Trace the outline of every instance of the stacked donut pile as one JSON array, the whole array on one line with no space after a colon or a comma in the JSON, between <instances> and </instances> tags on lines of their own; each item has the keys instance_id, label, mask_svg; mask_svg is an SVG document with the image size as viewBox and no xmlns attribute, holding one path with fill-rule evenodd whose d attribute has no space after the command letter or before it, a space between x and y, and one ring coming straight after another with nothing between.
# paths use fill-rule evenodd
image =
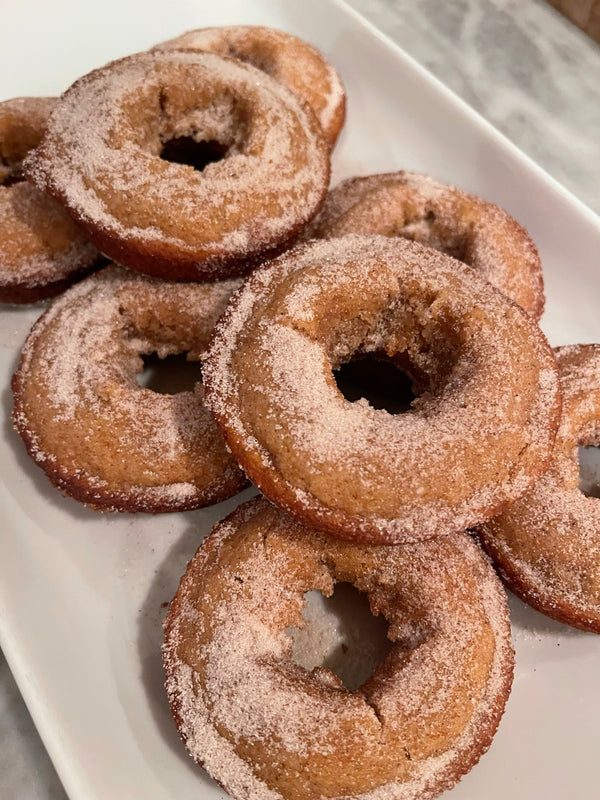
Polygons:
<instances>
[{"instance_id":1,"label":"stacked donut pile","mask_svg":"<svg viewBox=\"0 0 600 800\"><path fill-rule=\"evenodd\" d=\"M600 349L575 345L553 353L537 323L544 307L539 254L524 229L498 207L426 177L404 172L351 179L327 194L331 153L344 119L344 95L338 76L319 52L292 36L267 29L237 28L196 31L83 76L56 102L14 160L10 190L33 192L91 240L92 261L59 278L72 281L102 253L116 262L76 284L50 305L27 339L13 383L15 425L31 455L60 490L93 508L108 511L182 511L223 500L251 481L262 493L215 527L188 566L166 620L164 658L172 713L189 753L235 798L302 800L309 798L432 798L459 781L491 743L511 687L513 660L506 596L492 567L467 529L475 529L510 585L539 609L578 626L600 631L598 503L577 490L577 445L599 441ZM305 669L293 661L290 628L302 626L306 592L315 589L329 596L338 582L351 582L388 623L389 653L365 684L351 692L328 668ZM344 364L385 363L409 376L413 395L406 413L394 413L341 391L335 378ZM163 396L137 385L145 356L183 353L202 364L202 378L192 391ZM570 530L567 566L556 557L556 544ZM13 288L4 300L33 299Z\"/></svg>"}]
</instances>

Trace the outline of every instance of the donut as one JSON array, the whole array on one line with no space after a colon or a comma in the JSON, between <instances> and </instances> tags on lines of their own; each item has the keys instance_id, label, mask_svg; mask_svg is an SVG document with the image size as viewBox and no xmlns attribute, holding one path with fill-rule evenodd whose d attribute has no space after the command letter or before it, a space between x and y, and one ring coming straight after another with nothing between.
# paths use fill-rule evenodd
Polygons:
<instances>
[{"instance_id":1,"label":"donut","mask_svg":"<svg viewBox=\"0 0 600 800\"><path fill-rule=\"evenodd\" d=\"M63 96L50 118L44 140L27 158L24 165L29 180L61 201L103 252L119 263L157 277L182 281L204 281L244 274L269 253L282 249L319 210L327 190L330 168L328 148L315 116L283 85L249 65L209 53L168 51L137 54L111 63L79 79ZM196 169L169 151L169 159L160 155L177 144L199 151L206 160L217 159Z\"/></svg>"},{"instance_id":2,"label":"donut","mask_svg":"<svg viewBox=\"0 0 600 800\"><path fill-rule=\"evenodd\" d=\"M14 397L13 421L30 455L59 490L96 510L161 512L192 509L225 499L247 484L202 402L203 395L200 368L194 390L165 395L139 385L135 376L143 370L142 356L156 353L160 358L184 352L189 360L197 361L210 338L212 327L239 281L231 280L216 284L163 283L110 265L60 295L36 323L26 341L12 384Z\"/></svg>"},{"instance_id":3,"label":"donut","mask_svg":"<svg viewBox=\"0 0 600 800\"><path fill-rule=\"evenodd\" d=\"M505 705L512 681L513 657L505 592L490 565L470 536L441 537L405 546L360 546L327 537L292 520L261 497L244 504L211 532L190 563L167 613L163 651L168 695L174 718L187 750L234 799L259 798L267 800L342 800L428 800L455 784L489 747ZM367 596L373 615L383 615L389 626L390 652L358 690L350 692L333 672L321 666L309 671L293 661L290 628L303 626L304 593L316 589L329 597L337 582L349 582Z\"/></svg>"},{"instance_id":4,"label":"donut","mask_svg":"<svg viewBox=\"0 0 600 800\"><path fill-rule=\"evenodd\" d=\"M320 51L297 36L267 27L238 25L234 26L202 28L188 31L177 37L156 45L153 50L187 49L212 52L248 63L272 76L310 106L318 119L324 134L331 147L335 145L345 119L345 92L340 76Z\"/></svg>"},{"instance_id":5,"label":"donut","mask_svg":"<svg viewBox=\"0 0 600 800\"><path fill-rule=\"evenodd\" d=\"M486 523L478 531L483 545L491 556L508 586L529 605L550 617L584 630L600 633L600 498L586 495L579 488L578 446L600 445L600 344L566 346L556 350L563 394L563 412L550 467L533 488L498 517Z\"/></svg>"},{"instance_id":6,"label":"donut","mask_svg":"<svg viewBox=\"0 0 600 800\"><path fill-rule=\"evenodd\" d=\"M558 423L560 402L557 369L548 343L533 319L469 268L434 250L399 238L354 236L308 243L288 252L256 272L236 294L218 324L204 363L206 402L223 431L229 446L250 478L270 500L310 526L360 542L399 543L462 530L488 518L525 492L548 463ZM403 369L413 381L416 397L407 413L395 414L371 406L364 398L350 403L338 389L332 372L356 356L382 357Z\"/></svg>"},{"instance_id":7,"label":"donut","mask_svg":"<svg viewBox=\"0 0 600 800\"><path fill-rule=\"evenodd\" d=\"M309 228L307 237L330 238L353 233L404 237L439 250L467 264L478 272L537 319L541 317L544 307L542 267L537 249L526 230L503 209L476 196L417 173L401 171L398 172L351 178L343 181L330 192L318 217Z\"/></svg>"},{"instance_id":8,"label":"donut","mask_svg":"<svg viewBox=\"0 0 600 800\"><path fill-rule=\"evenodd\" d=\"M39 144L49 115L55 103L55 98L20 97L0 102L0 302L21 304L35 302L58 294L92 267L100 255L58 203L24 181L21 165L27 153Z\"/></svg>"}]
</instances>

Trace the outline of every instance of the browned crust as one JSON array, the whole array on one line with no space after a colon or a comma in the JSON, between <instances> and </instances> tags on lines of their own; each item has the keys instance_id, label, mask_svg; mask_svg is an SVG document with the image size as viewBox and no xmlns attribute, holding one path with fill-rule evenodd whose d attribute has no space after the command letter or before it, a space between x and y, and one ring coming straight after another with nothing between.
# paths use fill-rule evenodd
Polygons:
<instances>
[{"instance_id":1,"label":"browned crust","mask_svg":"<svg viewBox=\"0 0 600 800\"><path fill-rule=\"evenodd\" d=\"M40 460L37 439L29 430L20 400L21 378L19 370L13 377L12 386L14 398L13 424L23 441L29 455L46 474L51 484L64 495L84 504L90 509L101 512L142 513L165 513L198 509L224 500L234 495L249 485L249 481L242 472L233 470L221 479L203 487L197 487L194 493L189 493L184 500L171 500L156 496L151 489L136 487L119 491L100 485L97 479L85 472L71 472L54 457L47 456Z\"/></svg>"},{"instance_id":2,"label":"browned crust","mask_svg":"<svg viewBox=\"0 0 600 800\"><path fill-rule=\"evenodd\" d=\"M265 261L278 256L294 243L305 227L304 223L297 223L289 233L268 244L257 242L255 248L242 255L235 253L228 255L206 254L200 259L172 258L171 248L164 248L159 241L148 243L133 239L118 239L107 229L78 214L76 210L65 206L66 210L74 221L84 229L89 240L107 257L117 263L152 277L170 281L185 282L211 282L247 275ZM65 203L65 197L51 184L47 189L58 202ZM327 190L326 185L323 190L322 201L324 200Z\"/></svg>"},{"instance_id":3,"label":"browned crust","mask_svg":"<svg viewBox=\"0 0 600 800\"><path fill-rule=\"evenodd\" d=\"M565 596L560 597L556 594L548 594L544 595L534 589L526 575L522 573L511 559L507 558L498 546L494 536L483 527L476 532L482 545L491 558L498 573L509 589L527 604L541 613L557 621L587 632L600 633L600 613L595 619L589 611L584 615L581 608L570 602Z\"/></svg>"},{"instance_id":4,"label":"browned crust","mask_svg":"<svg viewBox=\"0 0 600 800\"><path fill-rule=\"evenodd\" d=\"M105 257L99 253L97 257L92 263L73 271L65 278L47 283L42 282L34 286L27 284L27 285L16 282L10 284L7 282L0 286L0 303L13 303L17 305L24 305L28 303L36 303L41 300L48 300L62 293L75 283L108 263Z\"/></svg>"},{"instance_id":5,"label":"browned crust","mask_svg":"<svg viewBox=\"0 0 600 800\"><path fill-rule=\"evenodd\" d=\"M499 278L490 271L485 275L489 280L518 303L537 321L541 318L545 305L544 285L541 261L537 247L524 227L501 207L460 189L435 181L436 189L444 192L444 202L451 201L462 216L456 217L456 222L474 229L495 220L496 236L512 243L518 248L518 253L508 261L513 277L520 277L523 283L518 293L512 294ZM402 218L405 213L411 216L412 197L417 196L426 204L431 203L431 207L435 208L437 200L431 201L410 182L412 178L427 178L401 169L397 172L354 177L344 180L330 191L320 212L308 227L307 236L322 238L339 235L339 225L345 226L344 232L367 233L381 232L368 229L368 217L364 215L360 225L356 224L361 211L365 215L372 194L392 188L397 192L405 194L400 206L387 205L385 213L391 223L395 216ZM356 227L349 227L346 218L349 213ZM377 219L377 225L382 224L382 219Z\"/></svg>"},{"instance_id":6,"label":"browned crust","mask_svg":"<svg viewBox=\"0 0 600 800\"><path fill-rule=\"evenodd\" d=\"M100 253L95 260L90 264L73 271L66 277L56 281L48 282L41 282L35 285L19 283L18 281L11 283L6 282L0 286L0 302L20 305L33 303L54 297L62 293L72 285L105 264L106 260Z\"/></svg>"},{"instance_id":7,"label":"browned crust","mask_svg":"<svg viewBox=\"0 0 600 800\"><path fill-rule=\"evenodd\" d=\"M225 458L206 444L202 452L202 463L210 464L212 459L221 458L217 463L220 469L211 480L193 474L183 483L164 483L159 485L127 483L107 476L103 478L86 468L78 468L76 460L70 466L62 461L59 445L46 448L43 427L32 411L30 402L26 400L32 365L32 349L45 333L46 319L53 310L52 304L33 326L22 352L18 366L12 378L13 406L12 417L13 423L33 461L45 472L50 482L64 494L98 511L161 513L196 509L224 500L247 486L249 481L230 455ZM102 280L128 273L109 266L106 271L88 279L102 287ZM136 281L143 285L152 279L143 279L130 272L132 278L127 282ZM57 302L68 305L69 295ZM182 492L176 492L181 485ZM43 403L43 398L35 398ZM224 451L222 441L220 447Z\"/></svg>"},{"instance_id":8,"label":"browned crust","mask_svg":"<svg viewBox=\"0 0 600 800\"><path fill-rule=\"evenodd\" d=\"M263 26L237 26L202 28L189 31L179 36L155 45L152 50L184 49L201 50L228 56L253 65L274 77L312 107L332 150L336 143L346 118L346 96L340 76L320 50L302 39L287 32ZM327 99L322 96L319 90L322 83L332 83L331 89L339 92L334 110L328 121L324 121L320 108L324 102L327 107ZM210 34L215 37L211 45L205 43L199 46L192 38L196 35ZM309 82L304 73L305 69L314 81ZM308 59L308 69L303 61Z\"/></svg>"},{"instance_id":9,"label":"browned crust","mask_svg":"<svg viewBox=\"0 0 600 800\"><path fill-rule=\"evenodd\" d=\"M318 167L322 174L320 184L313 183L311 190L314 201L310 207L296 211L295 218L278 234L266 231L263 223L253 221L250 208L247 217L248 244L243 250L238 246L211 248L209 244L193 247L172 241L149 240L134 236L130 229L121 234L91 218L70 201L67 190L61 188L52 169L47 149L48 136L28 156L23 165L23 173L32 184L58 201L99 250L115 262L152 276L179 282L205 282L245 275L266 259L279 254L296 239L308 223L319 212L327 193L331 170L329 147L317 118L308 103L295 97L299 109L306 118L308 136L318 152ZM64 98L77 87L84 86L97 75L105 73L135 57L130 56L113 62L82 77L65 92ZM235 61L241 69L256 71L252 66ZM157 50L154 55L158 57L167 54ZM234 63L233 59L219 58ZM118 213L114 213L114 219L118 220ZM195 52L183 49L178 52Z\"/></svg>"},{"instance_id":10,"label":"browned crust","mask_svg":"<svg viewBox=\"0 0 600 800\"><path fill-rule=\"evenodd\" d=\"M213 415L229 448L244 471L260 491L280 508L305 525L358 544L377 544L398 545L412 543L432 536L457 534L464 530L474 515L483 520L495 517L515 501L510 499L480 505L475 509L465 500L464 507L458 506L448 511L447 520L441 520L435 533L410 533L400 528L393 531L383 530L376 520L363 519L359 525L356 516L341 509L326 507L312 494L308 502L302 503L297 500L295 488L276 472L265 465L257 455L246 448L242 437L238 436L213 408ZM540 462L539 468L541 474L548 462ZM538 476L532 474L529 486L533 485ZM210 392L210 385L207 381L206 388Z\"/></svg>"},{"instance_id":11,"label":"browned crust","mask_svg":"<svg viewBox=\"0 0 600 800\"><path fill-rule=\"evenodd\" d=\"M504 618L496 647L500 673L499 685L493 694L488 681L485 697L472 716L477 719L476 731L466 745L457 749L449 764L439 770L421 786L415 794L406 794L402 783L376 787L378 799L382 796L380 792L385 789L390 800L401 796L402 800L431 800L452 787L477 764L481 757L489 749L502 717L511 690L514 674L514 651L512 646L508 610L505 605ZM265 498L255 498L238 507L216 526L189 563L186 572L182 577L178 590L171 602L164 626L163 660L168 690L168 697L172 715L183 744L188 748L185 714L181 694L176 690L177 682L175 678L179 660L177 649L177 625L188 601L186 587L193 564L196 571L211 558L211 552L218 547L218 530L224 525L238 526L268 503ZM206 768L207 764L201 753L193 752L192 756L201 767ZM212 777L224 788L220 775L212 775L209 757L208 767ZM355 795L360 800L370 800L371 792ZM330 797L330 800L353 800L350 796ZM479 712L484 703L488 706L484 713ZM498 598L503 594L499 588ZM290 520L290 527L295 524Z\"/></svg>"},{"instance_id":12,"label":"browned crust","mask_svg":"<svg viewBox=\"0 0 600 800\"><path fill-rule=\"evenodd\" d=\"M600 544L599 514L600 500L595 497L584 498L577 484L579 473L576 455L578 445L597 445L600 426L600 344L575 344L555 349L564 398L561 422L549 468L537 484L504 514L476 529L481 543L492 559L500 575L510 589L526 603L548 617L588 632L600 633L600 603L597 596L597 575Z\"/></svg>"},{"instance_id":13,"label":"browned crust","mask_svg":"<svg viewBox=\"0 0 600 800\"><path fill-rule=\"evenodd\" d=\"M91 475L83 471L72 471L62 465L57 457L41 453L39 438L31 429L25 408L22 402L23 384L26 379L22 360L13 376L11 384L14 400L12 416L13 423L33 461L45 472L51 484L65 495L82 503L95 511L108 512L128 512L163 513L192 510L220 502L234 495L250 484L241 470L232 469L215 481L203 487L198 487L183 500L172 500L154 493L151 488L136 487L124 488L120 491L113 489L107 484L103 485Z\"/></svg>"},{"instance_id":14,"label":"browned crust","mask_svg":"<svg viewBox=\"0 0 600 800\"><path fill-rule=\"evenodd\" d=\"M32 254L32 242L27 241L28 257L35 255L39 260L39 267L34 275L30 270L24 277L23 227L19 227L21 210L13 215L12 209L0 222L0 264L8 257L4 238L18 242L19 250L9 247L9 263L13 265L9 275L6 270L0 280L0 303L23 304L34 303L57 295L101 264L101 257L83 238L80 231L75 230L66 214L61 213L57 215L45 205L36 204L33 211L27 206L28 213L24 227L27 232L39 237ZM44 97L19 97L0 103L0 186L3 178L2 171L7 172L5 189L14 202L13 184L22 182L20 171L21 161L42 139L48 116L55 106L56 98ZM47 228L65 228L63 233L65 250L71 242L73 247L77 246L77 258L65 264L62 251L49 244L46 239ZM57 278L57 269L60 265L62 274ZM50 276L44 274L46 268L51 271Z\"/></svg>"},{"instance_id":15,"label":"browned crust","mask_svg":"<svg viewBox=\"0 0 600 800\"><path fill-rule=\"evenodd\" d=\"M474 525L473 519L484 521L496 516L516 500L513 496L473 505L471 500L447 509L446 513L441 512L435 532L411 531L396 524L394 530L381 526L381 520L364 517L360 518L337 507L328 507L312 494L305 492L306 500L299 501L297 490L275 467L269 456L246 444L247 429L238 434L230 419L230 409L219 408L213 401L213 395L218 395L217 379L212 383L212 346L205 359L205 386L207 403L232 453L255 485L275 504L306 525L353 542L376 544L390 544L409 543L433 536L456 533ZM232 297L228 306L215 328L213 346L238 312L243 297L243 285ZM561 408L561 397L557 389L552 406L547 408L548 439L551 444L559 427ZM552 451L549 443L544 457L539 459L528 476L528 483L521 488L520 495L528 490L546 469L550 461ZM550 346L544 338L544 348L547 356L545 366L552 370L558 384L558 371ZM530 324L532 318L514 301L503 296ZM256 278L261 283L261 274L271 267L266 263ZM311 247L310 242L299 246L298 250ZM291 251L281 258L294 257Z\"/></svg>"}]
</instances>

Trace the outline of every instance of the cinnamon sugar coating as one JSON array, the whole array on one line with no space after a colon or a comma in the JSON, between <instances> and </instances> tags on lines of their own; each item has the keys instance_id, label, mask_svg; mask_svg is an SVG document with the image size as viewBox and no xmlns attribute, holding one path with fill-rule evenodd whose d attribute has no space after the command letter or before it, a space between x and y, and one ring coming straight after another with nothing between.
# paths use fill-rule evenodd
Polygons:
<instances>
[{"instance_id":1,"label":"cinnamon sugar coating","mask_svg":"<svg viewBox=\"0 0 600 800\"><path fill-rule=\"evenodd\" d=\"M563 393L563 413L549 469L526 495L479 530L481 540L510 588L524 600L538 610L553 618L584 630L600 633L600 498L583 494L579 487L578 446L597 445L600 441L600 344L566 346L556 350Z\"/></svg>"},{"instance_id":2,"label":"cinnamon sugar coating","mask_svg":"<svg viewBox=\"0 0 600 800\"><path fill-rule=\"evenodd\" d=\"M339 541L305 528L260 498L243 505L212 531L188 566L166 618L164 653L167 689L174 718L188 751L237 800L338 800L429 800L456 783L489 747L505 705L512 681L513 655L505 594L488 561L470 537L460 534L404 546L360 546ZM348 582L367 595L373 614L386 618L392 649L370 678L355 691L348 690L331 670L319 666L309 672L292 660L292 640L286 629L305 625L302 610L307 590L319 590L329 597L336 582Z\"/></svg>"},{"instance_id":3,"label":"cinnamon sugar coating","mask_svg":"<svg viewBox=\"0 0 600 800\"><path fill-rule=\"evenodd\" d=\"M340 76L319 50L297 36L271 28L260 26L237 26L203 28L188 31L177 37L156 45L153 50L187 49L212 52L248 63L264 71L283 84L312 108L331 147L335 144L345 119L345 92Z\"/></svg>"},{"instance_id":4,"label":"cinnamon sugar coating","mask_svg":"<svg viewBox=\"0 0 600 800\"><path fill-rule=\"evenodd\" d=\"M206 401L222 429L230 447L249 476L269 499L307 524L355 541L397 543L462 530L486 519L523 494L547 466L558 423L560 400L556 365L549 344L532 318L469 268L436 251L399 238L349 236L342 239L310 242L293 250L255 272L235 296L218 325L204 365ZM337 387L332 371L359 354L385 355L409 374L418 395L406 414L393 414L371 407L365 399L348 402Z\"/></svg>"},{"instance_id":5,"label":"cinnamon sugar coating","mask_svg":"<svg viewBox=\"0 0 600 800\"><path fill-rule=\"evenodd\" d=\"M85 237L61 206L25 181L22 173L21 164L27 153L38 145L42 137L48 117L56 102L54 98L22 97L0 102L0 302L19 303L34 302L57 294L89 270L99 258L97 250Z\"/></svg>"},{"instance_id":6,"label":"cinnamon sugar coating","mask_svg":"<svg viewBox=\"0 0 600 800\"><path fill-rule=\"evenodd\" d=\"M501 208L476 196L417 173L401 171L344 180L329 193L322 210L307 232L307 237L330 238L355 233L405 237L441 251L469 265L538 320L545 308L542 269L537 249L526 230Z\"/></svg>"},{"instance_id":7,"label":"cinnamon sugar coating","mask_svg":"<svg viewBox=\"0 0 600 800\"><path fill-rule=\"evenodd\" d=\"M213 280L247 272L268 254L282 249L320 209L329 183L329 149L314 114L282 85L254 67L209 53L166 51L137 54L111 63L79 79L61 98L49 121L46 135L40 146L27 157L24 167L31 182L61 200L102 251L119 263L165 279L187 281ZM162 157L164 146L181 140L216 148L222 156L200 169Z\"/></svg>"},{"instance_id":8,"label":"cinnamon sugar coating","mask_svg":"<svg viewBox=\"0 0 600 800\"><path fill-rule=\"evenodd\" d=\"M162 395L139 385L135 376L143 370L142 355L157 353L159 357L185 352L190 360L198 361L209 340L213 325L239 281L228 281L217 284L187 284L159 282L110 266L75 286L55 301L35 324L23 348L19 367L13 378L14 408L13 421L31 456L58 489L97 510L162 512L196 508L224 499L242 488L247 482L228 451L204 404L200 370L194 390Z\"/></svg>"}]
</instances>

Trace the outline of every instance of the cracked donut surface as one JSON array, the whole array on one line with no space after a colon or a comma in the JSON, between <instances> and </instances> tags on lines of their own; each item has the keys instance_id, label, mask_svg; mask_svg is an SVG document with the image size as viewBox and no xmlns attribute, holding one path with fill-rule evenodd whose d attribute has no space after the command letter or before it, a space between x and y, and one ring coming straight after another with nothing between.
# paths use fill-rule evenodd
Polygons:
<instances>
[{"instance_id":1,"label":"cracked donut surface","mask_svg":"<svg viewBox=\"0 0 600 800\"><path fill-rule=\"evenodd\" d=\"M501 717L512 680L513 658L505 593L488 561L471 538L463 534L398 547L354 545L325 536L296 523L261 497L243 505L213 530L190 563L168 612L164 650L169 698L176 723L189 752L237 800L296 800L351 797L367 800L430 798L456 783L488 747ZM316 589L330 596L336 582L348 582L367 595L372 612L387 619L391 650L369 679L355 691L347 690L333 672L320 666L310 672L292 661L292 640L286 628L303 625L304 593Z\"/></svg>"}]
</instances>

